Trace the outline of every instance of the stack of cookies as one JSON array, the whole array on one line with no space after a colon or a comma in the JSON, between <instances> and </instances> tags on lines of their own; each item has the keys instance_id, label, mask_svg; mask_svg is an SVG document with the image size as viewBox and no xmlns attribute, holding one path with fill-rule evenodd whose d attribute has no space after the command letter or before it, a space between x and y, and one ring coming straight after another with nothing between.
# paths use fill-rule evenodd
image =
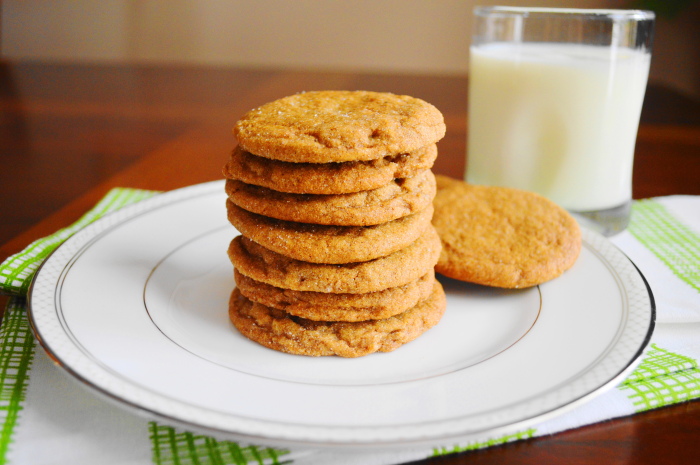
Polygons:
<instances>
[{"instance_id":1,"label":"stack of cookies","mask_svg":"<svg viewBox=\"0 0 700 465\"><path fill-rule=\"evenodd\" d=\"M276 100L247 113L233 128L238 142L225 168L228 219L242 234L233 239L227 252L234 266L236 286L230 298L229 315L233 324L244 336L274 350L313 356L332 355L356 357L379 351L389 352L419 336L439 321L445 309L445 295L433 272L441 251L440 239L431 223L436 186L431 168L437 155L436 143L446 133L442 115L434 106L413 97L362 91L324 91L303 93Z\"/></svg>"}]
</instances>

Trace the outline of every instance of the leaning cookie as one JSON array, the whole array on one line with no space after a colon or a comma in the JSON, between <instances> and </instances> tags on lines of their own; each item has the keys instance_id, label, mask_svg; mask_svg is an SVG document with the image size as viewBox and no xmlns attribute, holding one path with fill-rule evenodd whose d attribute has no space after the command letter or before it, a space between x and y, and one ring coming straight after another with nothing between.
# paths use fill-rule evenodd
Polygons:
<instances>
[{"instance_id":1,"label":"leaning cookie","mask_svg":"<svg viewBox=\"0 0 700 465\"><path fill-rule=\"evenodd\" d=\"M575 219L565 210L549 200L535 193L502 187L471 185L461 181L437 175L437 194L434 201L435 211L432 221L440 236L443 249L435 271L452 278L484 285L506 288L520 288L533 286L550 280L560 275L574 264L581 250L581 231Z\"/></svg>"},{"instance_id":2,"label":"leaning cookie","mask_svg":"<svg viewBox=\"0 0 700 465\"><path fill-rule=\"evenodd\" d=\"M292 315L316 321L363 321L387 318L403 312L414 306L419 302L428 298L432 291L435 275L432 269L419 279L403 285L373 292L359 294L341 293L304 292L281 288L257 281L242 274L234 269L235 282L242 295L254 302L283 311Z\"/></svg>"},{"instance_id":3,"label":"leaning cookie","mask_svg":"<svg viewBox=\"0 0 700 465\"><path fill-rule=\"evenodd\" d=\"M357 322L319 322L291 316L282 311L252 302L246 298L236 289L232 292L229 305L229 317L234 326L246 337L264 346L275 350L293 354L312 356L322 356L337 355L343 357L358 357L377 352L389 352L415 339L440 321L446 306L445 294L438 282L434 281L433 291L429 297L412 308L400 314L386 319Z\"/></svg>"},{"instance_id":4,"label":"leaning cookie","mask_svg":"<svg viewBox=\"0 0 700 465\"><path fill-rule=\"evenodd\" d=\"M255 280L285 289L330 293L350 293L359 294L373 292L404 285L420 278L430 271L437 263L440 253L440 239L434 228L429 225L421 236L409 246L387 256L365 262L340 265L311 263L293 259L270 250L252 241L244 236L236 236L229 245L228 254L233 265L240 273Z\"/></svg>"},{"instance_id":5,"label":"leaning cookie","mask_svg":"<svg viewBox=\"0 0 700 465\"><path fill-rule=\"evenodd\" d=\"M418 238L430 224L434 206L430 205L422 211L382 224L370 226L332 226L290 222L271 218L246 211L227 200L228 219L241 234L274 251L295 259L313 263L342 264L366 261L388 255L407 246Z\"/></svg>"},{"instance_id":6,"label":"leaning cookie","mask_svg":"<svg viewBox=\"0 0 700 465\"><path fill-rule=\"evenodd\" d=\"M276 160L300 163L324 163L379 159L391 155L415 151L425 146L435 143L443 137L446 129L442 114L432 105L415 97L367 91L314 91L289 96L266 104L245 114L234 126L234 133L242 149L259 156Z\"/></svg>"},{"instance_id":7,"label":"leaning cookie","mask_svg":"<svg viewBox=\"0 0 700 465\"><path fill-rule=\"evenodd\" d=\"M394 179L387 184L375 189L347 194L334 194L326 195L285 193L235 180L226 180L226 191L229 199L238 206L250 212L281 220L305 223L342 226L368 226L384 223L419 212L430 206L436 193L435 178L430 170L424 170L414 177L406 179Z\"/></svg>"},{"instance_id":8,"label":"leaning cookie","mask_svg":"<svg viewBox=\"0 0 700 465\"><path fill-rule=\"evenodd\" d=\"M225 177L258 186L265 187L281 192L300 194L344 194L375 189L385 185L397 178L409 178L433 166L438 153L436 144L431 144L412 152L389 155L375 160L328 163L296 163L279 161L257 156L244 151L238 145L233 151L223 171Z\"/></svg>"}]
</instances>

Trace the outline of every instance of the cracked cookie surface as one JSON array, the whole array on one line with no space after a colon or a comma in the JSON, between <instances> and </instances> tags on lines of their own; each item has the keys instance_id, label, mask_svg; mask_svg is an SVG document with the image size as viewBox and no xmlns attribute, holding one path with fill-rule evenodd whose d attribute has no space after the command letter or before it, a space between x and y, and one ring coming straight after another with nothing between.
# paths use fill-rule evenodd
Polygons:
<instances>
[{"instance_id":1,"label":"cracked cookie surface","mask_svg":"<svg viewBox=\"0 0 700 465\"><path fill-rule=\"evenodd\" d=\"M301 194L344 194L374 189L385 185L396 178L405 178L414 177L418 172L432 168L438 153L436 144L431 144L412 152L386 156L375 160L326 163L296 163L279 161L257 156L244 151L238 146L233 150L223 171L224 177L232 179L282 192Z\"/></svg>"},{"instance_id":2,"label":"cracked cookie surface","mask_svg":"<svg viewBox=\"0 0 700 465\"><path fill-rule=\"evenodd\" d=\"M535 193L502 187L473 185L437 174L437 194L434 200L435 211L432 222L439 234L443 248L435 271L455 279L484 285L507 288L518 288L534 286L555 278L571 267L579 256L581 245L581 231L575 219L565 210L549 200Z\"/></svg>"},{"instance_id":3,"label":"cracked cookie surface","mask_svg":"<svg viewBox=\"0 0 700 465\"><path fill-rule=\"evenodd\" d=\"M330 293L349 293L360 294L382 290L392 287L401 286L418 279L434 267L440 255L440 239L434 228L429 225L420 237L408 246L389 255L365 262L338 265L311 263L293 259L270 250L243 236L236 236L229 245L228 254L233 265L241 273L256 280L284 289Z\"/></svg>"},{"instance_id":4,"label":"cracked cookie surface","mask_svg":"<svg viewBox=\"0 0 700 465\"><path fill-rule=\"evenodd\" d=\"M420 99L409 96L367 91L314 91L292 95L265 104L245 114L235 125L233 131L242 149L262 157L297 163L321 163L379 159L389 155L411 152L438 141L444 136L446 129L442 114L432 105Z\"/></svg>"},{"instance_id":5,"label":"cracked cookie surface","mask_svg":"<svg viewBox=\"0 0 700 465\"><path fill-rule=\"evenodd\" d=\"M253 280L234 269L235 281L240 292L248 299L266 306L278 309L295 316L317 321L362 321L386 318L404 312L429 296L433 286L434 272L432 269L418 280L403 285L379 291L361 294L339 293L335 294L284 289Z\"/></svg>"},{"instance_id":6,"label":"cracked cookie surface","mask_svg":"<svg viewBox=\"0 0 700 465\"><path fill-rule=\"evenodd\" d=\"M314 224L345 226L366 226L384 223L416 213L430 206L436 191L434 174L429 170L423 170L414 177L406 179L396 179L376 189L347 194L331 194L327 195L282 193L268 188L253 185L234 180L226 180L226 191L229 199L238 206L250 212L281 220Z\"/></svg>"},{"instance_id":7,"label":"cracked cookie surface","mask_svg":"<svg viewBox=\"0 0 700 465\"><path fill-rule=\"evenodd\" d=\"M295 259L312 263L339 264L362 262L385 256L407 246L414 241L429 227L434 208L431 204L421 211L383 224L368 226L335 226L301 223L278 220L246 211L227 200L228 219L243 235L271 250Z\"/></svg>"},{"instance_id":8,"label":"cracked cookie surface","mask_svg":"<svg viewBox=\"0 0 700 465\"><path fill-rule=\"evenodd\" d=\"M291 316L285 312L253 302L244 297L237 288L233 290L229 303L229 317L234 326L246 337L271 349L293 354L312 356L322 356L337 355L343 357L360 357L376 352L389 352L415 339L440 321L446 306L445 294L439 282L433 280L433 288L429 297L408 310L399 314L385 319L356 322L320 322Z\"/></svg>"}]
</instances>

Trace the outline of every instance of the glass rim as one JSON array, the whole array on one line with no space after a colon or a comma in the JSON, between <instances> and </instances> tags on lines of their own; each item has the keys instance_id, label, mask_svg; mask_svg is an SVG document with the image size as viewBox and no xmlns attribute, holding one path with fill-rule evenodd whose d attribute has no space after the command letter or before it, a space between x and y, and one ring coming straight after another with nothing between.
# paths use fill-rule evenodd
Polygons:
<instances>
[{"instance_id":1,"label":"glass rim","mask_svg":"<svg viewBox=\"0 0 700 465\"><path fill-rule=\"evenodd\" d=\"M589 9L567 8L543 7L490 6L478 6L474 8L474 15L483 16L489 14L502 14L505 16L519 16L526 17L532 15L552 15L565 17L567 16L574 17L607 18L621 20L655 20L655 15L654 11L630 9Z\"/></svg>"}]
</instances>

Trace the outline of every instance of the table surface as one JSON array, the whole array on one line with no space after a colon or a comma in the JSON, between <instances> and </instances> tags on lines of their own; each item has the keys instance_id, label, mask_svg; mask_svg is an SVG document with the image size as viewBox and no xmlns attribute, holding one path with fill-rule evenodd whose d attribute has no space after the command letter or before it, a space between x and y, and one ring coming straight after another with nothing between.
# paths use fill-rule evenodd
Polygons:
<instances>
[{"instance_id":1,"label":"table surface","mask_svg":"<svg viewBox=\"0 0 700 465\"><path fill-rule=\"evenodd\" d=\"M465 166L467 107L467 77L290 70L241 69L175 66L79 65L26 62L0 62L0 145L2 165L0 172L0 261L24 248L27 244L75 221L114 186L167 190L221 178L221 169L235 142L230 127L246 111L268 101L300 91L324 89L364 89L412 95L431 102L444 113L448 133L440 143L435 172L460 177ZM553 435L503 446L420 462L427 464L540 464L545 463L590 464L632 463L637 464L700 463L700 402L695 401ZM636 147L633 198L680 194L700 195L700 103L662 87L651 85L647 93Z\"/></svg>"}]
</instances>

